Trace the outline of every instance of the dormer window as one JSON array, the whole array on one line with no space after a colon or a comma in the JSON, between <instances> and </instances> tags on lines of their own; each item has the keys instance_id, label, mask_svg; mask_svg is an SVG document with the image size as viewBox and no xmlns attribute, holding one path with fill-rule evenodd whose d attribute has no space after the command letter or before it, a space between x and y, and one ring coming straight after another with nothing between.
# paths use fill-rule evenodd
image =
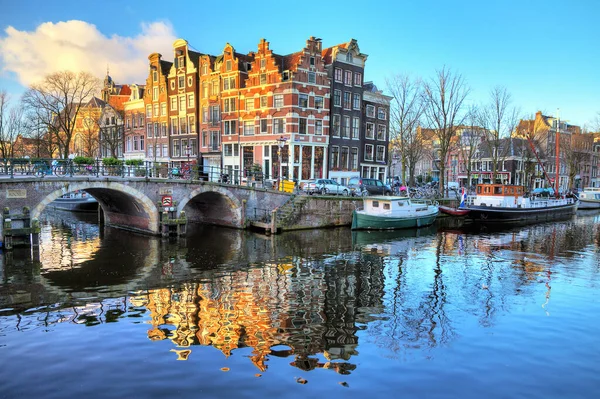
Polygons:
<instances>
[{"instance_id":1,"label":"dormer window","mask_svg":"<svg viewBox=\"0 0 600 399\"><path fill-rule=\"evenodd\" d=\"M349 51L346 55L346 60L347 62L351 62L353 61L353 57L351 53Z\"/></svg>"},{"instance_id":2,"label":"dormer window","mask_svg":"<svg viewBox=\"0 0 600 399\"><path fill-rule=\"evenodd\" d=\"M288 71L284 71L282 74L282 79L283 81L287 81L289 78L289 73Z\"/></svg>"}]
</instances>

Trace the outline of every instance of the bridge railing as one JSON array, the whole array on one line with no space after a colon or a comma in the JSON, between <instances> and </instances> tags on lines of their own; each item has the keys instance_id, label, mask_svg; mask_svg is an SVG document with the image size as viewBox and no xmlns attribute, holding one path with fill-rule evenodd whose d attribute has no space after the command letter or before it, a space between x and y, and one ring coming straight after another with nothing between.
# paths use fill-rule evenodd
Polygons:
<instances>
[{"instance_id":1,"label":"bridge railing","mask_svg":"<svg viewBox=\"0 0 600 399\"><path fill-rule=\"evenodd\" d=\"M189 162L173 161L165 162L145 161L130 165L119 162L115 164L106 165L100 160L87 164L76 164L71 160L31 158L13 158L9 159L0 159L0 177L16 178L21 177L40 177L45 178L64 177L80 177L99 178L109 176L120 177L130 179L141 178L159 178L171 180L180 180L205 181L242 186L271 189L277 189L277 180L269 178L259 171L249 169L235 170L218 166L198 165L193 161Z\"/></svg>"}]
</instances>

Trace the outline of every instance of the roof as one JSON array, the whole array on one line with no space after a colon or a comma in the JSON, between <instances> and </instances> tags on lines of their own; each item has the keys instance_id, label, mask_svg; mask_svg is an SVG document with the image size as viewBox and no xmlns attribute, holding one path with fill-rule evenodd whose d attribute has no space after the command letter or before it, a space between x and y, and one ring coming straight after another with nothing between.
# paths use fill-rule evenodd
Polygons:
<instances>
[{"instance_id":1,"label":"roof","mask_svg":"<svg viewBox=\"0 0 600 399\"><path fill-rule=\"evenodd\" d=\"M296 70L301 58L304 53L304 51L300 51L295 53L294 53L284 56L283 57L283 61L282 66L283 70Z\"/></svg>"},{"instance_id":2,"label":"roof","mask_svg":"<svg viewBox=\"0 0 600 399\"><path fill-rule=\"evenodd\" d=\"M325 64L331 64L332 60L333 52L335 48L344 48L344 49L348 48L348 43L342 43L337 45L323 49L322 52L322 57Z\"/></svg>"},{"instance_id":3,"label":"roof","mask_svg":"<svg viewBox=\"0 0 600 399\"><path fill-rule=\"evenodd\" d=\"M168 61L160 60L161 73L164 75L168 75L173 63Z\"/></svg>"}]
</instances>

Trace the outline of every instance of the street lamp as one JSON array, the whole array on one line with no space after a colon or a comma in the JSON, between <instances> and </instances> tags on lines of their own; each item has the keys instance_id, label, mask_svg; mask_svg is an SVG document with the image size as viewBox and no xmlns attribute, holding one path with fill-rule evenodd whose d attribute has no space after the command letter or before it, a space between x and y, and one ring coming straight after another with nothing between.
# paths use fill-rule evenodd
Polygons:
<instances>
[{"instance_id":1,"label":"street lamp","mask_svg":"<svg viewBox=\"0 0 600 399\"><path fill-rule=\"evenodd\" d=\"M282 151L284 147L287 140L287 138L280 136L279 140L277 138L279 150L278 155L278 165L279 163L278 179L279 181L283 181L282 176ZM278 185L278 190L282 190L282 185Z\"/></svg>"}]
</instances>

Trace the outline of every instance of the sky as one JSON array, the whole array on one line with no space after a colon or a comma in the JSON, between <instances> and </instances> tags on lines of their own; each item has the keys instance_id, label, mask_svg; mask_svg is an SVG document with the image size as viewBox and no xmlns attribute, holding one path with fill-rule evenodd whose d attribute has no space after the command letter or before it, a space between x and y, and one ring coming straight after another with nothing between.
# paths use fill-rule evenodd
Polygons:
<instances>
[{"instance_id":1,"label":"sky","mask_svg":"<svg viewBox=\"0 0 600 399\"><path fill-rule=\"evenodd\" d=\"M156 51L172 62L172 43L178 38L184 38L194 50L215 55L221 54L226 43L231 43L240 54L256 51L259 40L265 38L274 52L281 55L300 51L310 36L320 37L324 48L356 39L361 52L368 54L364 81L372 81L385 93L387 80L396 75L408 75L430 80L443 66L463 77L470 89L468 105L489 104L491 88L504 86L512 96L513 104L524 118L531 118L538 110L577 125L594 129L600 113L600 33L596 26L600 8L599 0L443 0L293 1L172 1L106 0L101 2L36 0L0 1L0 90L6 90L15 103L28 85L52 72L65 69L86 70L103 79L108 68L115 83L144 83L148 72L148 55Z\"/></svg>"}]
</instances>

